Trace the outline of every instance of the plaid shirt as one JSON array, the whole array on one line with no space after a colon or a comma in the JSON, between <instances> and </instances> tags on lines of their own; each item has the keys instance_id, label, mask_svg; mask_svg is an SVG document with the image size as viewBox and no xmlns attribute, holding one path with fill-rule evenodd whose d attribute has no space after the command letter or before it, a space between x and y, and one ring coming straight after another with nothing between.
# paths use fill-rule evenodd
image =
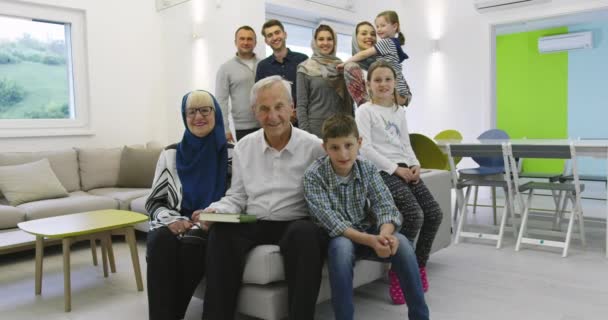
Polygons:
<instances>
[{"instance_id":1,"label":"plaid shirt","mask_svg":"<svg viewBox=\"0 0 608 320\"><path fill-rule=\"evenodd\" d=\"M366 213L370 210L376 219L378 226L388 223L393 223L398 231L401 223L401 216L395 205L392 197L377 169L373 164L365 160L357 159L353 166L351 179L346 183L339 183L328 155L315 161L306 171L304 175L304 192L310 213L329 233L330 237L341 236L348 227L361 231L366 230L371 224ZM365 209L369 199L369 210Z\"/></svg>"}]
</instances>

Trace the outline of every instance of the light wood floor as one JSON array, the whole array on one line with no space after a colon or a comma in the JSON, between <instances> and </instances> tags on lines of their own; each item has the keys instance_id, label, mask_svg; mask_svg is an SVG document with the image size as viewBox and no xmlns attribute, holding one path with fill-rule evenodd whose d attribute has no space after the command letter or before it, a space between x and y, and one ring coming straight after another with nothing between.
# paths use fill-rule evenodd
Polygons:
<instances>
[{"instance_id":1,"label":"light wood floor","mask_svg":"<svg viewBox=\"0 0 608 320\"><path fill-rule=\"evenodd\" d=\"M428 265L430 289L426 296L433 319L454 320L496 319L573 320L608 320L608 260L604 255L605 224L601 222L587 223L589 245L585 249L575 240L568 258L561 258L559 250L529 247L515 253L513 235L508 235L504 248L498 251L489 243L470 241L449 247L433 255ZM63 279L60 250L46 250L42 295L34 296L34 265L33 252L0 256L0 318L9 320L30 319L94 320L99 319L126 320L147 319L147 301L145 292L137 292L127 245L119 240L115 244L117 272L104 279L101 266L92 266L90 251L85 244L76 247L72 255L72 313L63 313ZM356 319L406 319L406 307L390 305L386 283L378 281L361 288L355 292ZM186 319L201 319L202 301L193 297ZM323 303L317 307L317 319L333 319L331 304ZM140 262L145 273L145 242L142 237L139 241ZM478 215L479 220L489 220L489 215L483 207Z\"/></svg>"}]
</instances>

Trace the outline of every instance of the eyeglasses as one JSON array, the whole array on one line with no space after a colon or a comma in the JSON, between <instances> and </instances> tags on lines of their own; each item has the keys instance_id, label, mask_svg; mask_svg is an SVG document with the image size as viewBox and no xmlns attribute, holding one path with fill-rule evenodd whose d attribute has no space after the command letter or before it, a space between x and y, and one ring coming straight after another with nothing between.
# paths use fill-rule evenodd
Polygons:
<instances>
[{"instance_id":1,"label":"eyeglasses","mask_svg":"<svg viewBox=\"0 0 608 320\"><path fill-rule=\"evenodd\" d=\"M208 116L213 110L213 108L209 107L199 107L197 108L190 108L186 110L186 116L189 118L194 118L198 112L199 114L200 112L201 116Z\"/></svg>"}]
</instances>

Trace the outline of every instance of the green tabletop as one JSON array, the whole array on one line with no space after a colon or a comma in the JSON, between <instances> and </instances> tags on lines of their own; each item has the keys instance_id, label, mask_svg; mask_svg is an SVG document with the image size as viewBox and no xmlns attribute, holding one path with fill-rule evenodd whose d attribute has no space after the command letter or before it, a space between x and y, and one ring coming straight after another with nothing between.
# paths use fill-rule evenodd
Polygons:
<instances>
[{"instance_id":1,"label":"green tabletop","mask_svg":"<svg viewBox=\"0 0 608 320\"><path fill-rule=\"evenodd\" d=\"M39 219L18 223L18 227L22 230L28 233L49 238L64 238L90 234L120 228L132 225L149 220L146 215L130 211L113 209L111 210L100 210Z\"/></svg>"}]
</instances>

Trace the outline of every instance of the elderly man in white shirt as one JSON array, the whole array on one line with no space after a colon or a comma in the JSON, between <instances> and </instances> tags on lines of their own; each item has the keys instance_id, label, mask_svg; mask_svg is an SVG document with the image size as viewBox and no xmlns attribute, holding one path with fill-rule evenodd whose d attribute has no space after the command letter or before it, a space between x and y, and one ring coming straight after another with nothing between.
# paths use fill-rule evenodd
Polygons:
<instances>
[{"instance_id":1,"label":"elderly man in white shirt","mask_svg":"<svg viewBox=\"0 0 608 320\"><path fill-rule=\"evenodd\" d=\"M313 319L321 278L321 272L327 248L328 234L311 221L304 197L302 178L307 167L324 154L320 138L292 126L289 119L294 107L289 83L278 76L270 76L259 81L252 87L251 102L256 118L260 123L262 129L248 135L238 142L233 153L232 184L225 197L203 211L220 213L244 213L256 215L258 222L251 224L240 224L218 223L211 227L208 242L207 284L204 305L204 319L233 319L247 253L257 245L278 244L284 259L286 279L288 287L289 319Z\"/></svg>"}]
</instances>

